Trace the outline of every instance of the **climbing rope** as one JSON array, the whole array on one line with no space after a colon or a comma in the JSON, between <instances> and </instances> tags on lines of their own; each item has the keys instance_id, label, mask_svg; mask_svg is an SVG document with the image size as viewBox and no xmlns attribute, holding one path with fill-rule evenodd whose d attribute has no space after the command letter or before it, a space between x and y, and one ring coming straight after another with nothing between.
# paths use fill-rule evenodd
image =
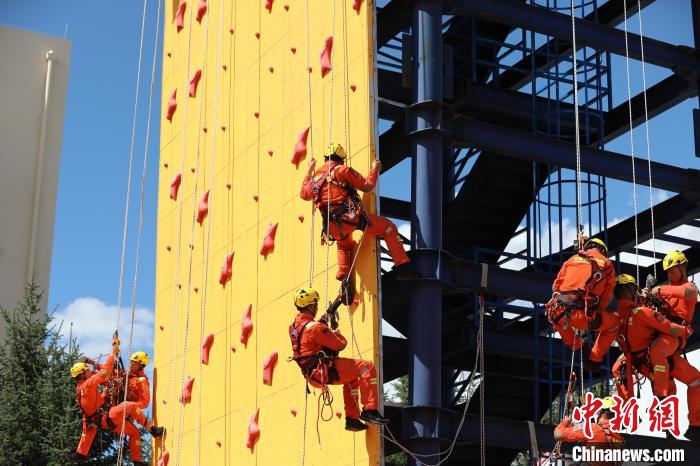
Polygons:
<instances>
[{"instance_id":1,"label":"climbing rope","mask_svg":"<svg viewBox=\"0 0 700 466\"><path fill-rule=\"evenodd\" d=\"M132 350L137 290L139 270L140 250L145 200L145 193L150 135L150 128L152 112L153 93L156 74L156 68L160 22L160 15L162 0L159 0L155 33L155 37L152 60L151 78L149 90L149 101L145 137L145 141L140 192L139 218L135 251L135 261L132 288L130 329L128 347L129 355ZM117 465L123 464L124 433L126 422L126 410L123 414L118 446ZM140 82L140 71L143 40L145 34L146 2L144 0L144 14L142 20L139 59L139 66L137 82ZM129 186L131 175L135 134L135 125L132 130L131 151L129 173ZM125 373L124 403L128 398L130 372L126 369ZM120 274L120 301L123 286L124 250L122 250L122 262ZM117 332L119 328L119 319L117 325ZM128 201L126 210L128 213ZM120 309L120 302L117 309ZM125 240L126 234L122 239Z\"/></svg>"},{"instance_id":2,"label":"climbing rope","mask_svg":"<svg viewBox=\"0 0 700 466\"><path fill-rule=\"evenodd\" d=\"M192 285L193 251L194 247L195 227L197 212L198 195L199 182L198 178L200 165L203 105L206 99L206 85L200 94L198 122L196 157L194 176L194 184L192 200L193 204L193 209L190 232L190 247L187 280L187 284L185 320L183 338L183 346L181 370L180 377L181 385L183 385L185 380L185 370L188 346L188 337L190 317L190 308ZM179 426L176 453L176 457L175 466L179 466L182 452L182 443L184 427L184 405L181 403L179 411ZM209 14L207 14L205 21L202 61L204 66L208 53L208 32ZM195 448L198 448L199 427L197 425L195 436ZM190 36L193 16L193 12L190 12ZM184 160L186 153L183 156L183 169L184 167ZM188 49L188 61L189 59L189 47Z\"/></svg>"},{"instance_id":3,"label":"climbing rope","mask_svg":"<svg viewBox=\"0 0 700 466\"><path fill-rule=\"evenodd\" d=\"M580 131L579 110L578 87L578 77L576 33L574 0L571 0L572 47L572 71L574 106L575 136L576 168L576 193L577 199L576 203L577 211L577 219L579 242L583 234L583 220L581 166Z\"/></svg>"},{"instance_id":4,"label":"climbing rope","mask_svg":"<svg viewBox=\"0 0 700 466\"><path fill-rule=\"evenodd\" d=\"M315 155L313 141L313 113L312 100L310 51L311 44L310 41L310 9L309 0L306 0L306 33L307 45L306 49L307 69L307 81L309 120L309 136L310 140L309 144L310 148L311 160ZM311 225L310 248L310 260L309 283L309 287L313 287L313 282L315 259L315 249L314 245L315 235L315 205L313 201L311 203ZM314 174L312 173L309 175L313 178Z\"/></svg>"},{"instance_id":5,"label":"climbing rope","mask_svg":"<svg viewBox=\"0 0 700 466\"><path fill-rule=\"evenodd\" d=\"M636 175L635 150L633 129L632 102L630 76L630 66L628 40L627 15L627 0L623 0L624 29L625 45L625 55L628 102L629 129L631 153L632 171L633 199L634 226L635 242L636 274L637 283L640 283L639 247L638 221L637 216L637 196Z\"/></svg>"},{"instance_id":6,"label":"climbing rope","mask_svg":"<svg viewBox=\"0 0 700 466\"><path fill-rule=\"evenodd\" d=\"M653 274L656 279L657 273L655 226L653 196L653 191L651 161L651 149L649 125L648 107L647 98L646 70L644 48L644 37L642 23L642 8L640 0L638 0L638 15L640 42L643 92L644 110L644 118L645 134L647 150L647 158L649 193L649 199L651 223L651 235L653 258Z\"/></svg>"},{"instance_id":7,"label":"climbing rope","mask_svg":"<svg viewBox=\"0 0 700 466\"><path fill-rule=\"evenodd\" d=\"M212 136L209 172L209 205L213 207L214 181L217 137L218 129L218 116L220 93L221 54L222 42L223 13L220 12L217 42L217 54L214 105L212 124ZM200 325L200 348L205 338L206 309L208 293L209 260L211 236L211 226L213 222L213 208L209 207L207 223L207 235L204 252L204 278L202 286L201 320ZM203 378L202 361L200 357L199 364L199 373L197 413L195 429L194 466L199 464L199 453L201 421L201 409ZM220 0L219 11L224 12L224 0ZM207 14L206 27L208 31L209 22Z\"/></svg>"}]
</instances>

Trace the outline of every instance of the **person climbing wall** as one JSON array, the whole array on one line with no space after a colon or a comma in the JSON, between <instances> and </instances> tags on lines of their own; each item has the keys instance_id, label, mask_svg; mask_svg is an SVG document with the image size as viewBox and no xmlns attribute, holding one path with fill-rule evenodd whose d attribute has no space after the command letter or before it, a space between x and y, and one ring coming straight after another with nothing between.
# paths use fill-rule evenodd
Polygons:
<instances>
[{"instance_id":1,"label":"person climbing wall","mask_svg":"<svg viewBox=\"0 0 700 466\"><path fill-rule=\"evenodd\" d=\"M338 353L346 348L347 342L344 336L336 329L330 329L327 323L330 318L326 313L318 322L314 320L318 310L319 293L311 288L302 288L295 293L294 302L298 312L289 330L294 357L308 383L317 388L324 388L328 385L343 385L343 390L346 420L345 429L351 431L365 430L366 426L362 421L371 424L383 425L387 422L378 410L378 382L376 370L372 362L363 360L338 357ZM357 397L359 393L363 409L361 413Z\"/></svg>"},{"instance_id":2,"label":"person climbing wall","mask_svg":"<svg viewBox=\"0 0 700 466\"><path fill-rule=\"evenodd\" d=\"M310 160L307 174L302 184L300 195L302 199L313 202L320 212L324 223L322 235L323 243L337 241L338 267L336 279L342 281L348 277L351 272L353 249L356 245L351 234L356 230L362 230L385 240L396 269L401 276L412 276L413 272L408 267L409 259L403 247L396 225L385 217L367 214L357 191L370 192L374 189L381 169L381 161L374 160L368 176L364 177L352 168L345 165L346 153L343 147L337 143L331 143L324 153L325 164L317 170L315 158Z\"/></svg>"},{"instance_id":3,"label":"person climbing wall","mask_svg":"<svg viewBox=\"0 0 700 466\"><path fill-rule=\"evenodd\" d=\"M599 318L598 313L606 309L612 298L615 281L615 274L613 266L607 257L607 245L597 237L585 241L582 249L564 263L555 280L552 289L554 294L546 306L548 319L567 345L576 351L582 344L582 340L576 336L576 330L583 332L590 330L591 325Z\"/></svg>"},{"instance_id":4,"label":"person climbing wall","mask_svg":"<svg viewBox=\"0 0 700 466\"><path fill-rule=\"evenodd\" d=\"M147 409L150 403L150 383L144 371L149 362L149 357L147 353L141 351L137 351L130 356L129 381L128 400L136 403L140 409Z\"/></svg>"}]
</instances>

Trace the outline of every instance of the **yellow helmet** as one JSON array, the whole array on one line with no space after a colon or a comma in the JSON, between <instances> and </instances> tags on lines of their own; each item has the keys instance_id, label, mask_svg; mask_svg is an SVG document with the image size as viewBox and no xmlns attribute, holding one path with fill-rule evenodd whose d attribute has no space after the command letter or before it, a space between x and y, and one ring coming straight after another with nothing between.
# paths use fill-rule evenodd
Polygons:
<instances>
[{"instance_id":1,"label":"yellow helmet","mask_svg":"<svg viewBox=\"0 0 700 466\"><path fill-rule=\"evenodd\" d=\"M615 280L615 284L616 286L621 285L625 285L632 284L636 286L637 286L637 283L634 277L628 274L621 274L616 276Z\"/></svg>"},{"instance_id":2,"label":"yellow helmet","mask_svg":"<svg viewBox=\"0 0 700 466\"><path fill-rule=\"evenodd\" d=\"M615 406L617 404L615 400L612 396L608 396L603 398L603 404L602 409L610 409Z\"/></svg>"},{"instance_id":3,"label":"yellow helmet","mask_svg":"<svg viewBox=\"0 0 700 466\"><path fill-rule=\"evenodd\" d=\"M71 374L72 377L75 378L79 375L89 370L89 368L87 364L83 362L77 362L72 366L70 370Z\"/></svg>"},{"instance_id":4,"label":"yellow helmet","mask_svg":"<svg viewBox=\"0 0 700 466\"><path fill-rule=\"evenodd\" d=\"M593 245L595 245L600 246L603 250L603 251L606 255L608 252L608 248L606 244L601 239L597 238L589 238L584 245L584 249L587 249Z\"/></svg>"},{"instance_id":5,"label":"yellow helmet","mask_svg":"<svg viewBox=\"0 0 700 466\"><path fill-rule=\"evenodd\" d=\"M303 308L312 304L318 303L320 298L319 293L315 289L311 288L301 288L295 293L294 302L297 307Z\"/></svg>"},{"instance_id":6,"label":"yellow helmet","mask_svg":"<svg viewBox=\"0 0 700 466\"><path fill-rule=\"evenodd\" d=\"M346 159L346 153L344 149L341 144L337 143L330 143L324 153L324 157L330 157L334 155L344 160Z\"/></svg>"},{"instance_id":7,"label":"yellow helmet","mask_svg":"<svg viewBox=\"0 0 700 466\"><path fill-rule=\"evenodd\" d=\"M663 270L665 271L673 267L683 264L687 264L688 260L683 252L676 250L669 252L664 258L663 261Z\"/></svg>"},{"instance_id":8,"label":"yellow helmet","mask_svg":"<svg viewBox=\"0 0 700 466\"><path fill-rule=\"evenodd\" d=\"M142 366L146 366L149 362L149 357L147 353L140 351L136 351L138 352L134 352L130 357L130 360L138 363L142 365Z\"/></svg>"}]
</instances>

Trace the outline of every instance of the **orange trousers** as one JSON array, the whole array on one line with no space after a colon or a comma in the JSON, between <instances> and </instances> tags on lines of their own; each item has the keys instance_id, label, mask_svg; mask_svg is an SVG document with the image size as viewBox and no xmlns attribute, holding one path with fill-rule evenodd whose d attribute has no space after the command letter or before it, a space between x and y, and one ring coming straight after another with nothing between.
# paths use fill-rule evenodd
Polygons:
<instances>
[{"instance_id":1,"label":"orange trousers","mask_svg":"<svg viewBox=\"0 0 700 466\"><path fill-rule=\"evenodd\" d=\"M358 402L358 394L363 407L367 410L374 410L378 408L377 402L378 398L378 385L377 373L373 363L365 360L345 358L336 358L333 363L338 375L338 380L327 383L331 385L343 385L344 406L346 417L357 419L360 417L360 405ZM313 386L320 388L321 384L307 377L307 381Z\"/></svg>"},{"instance_id":2,"label":"orange trousers","mask_svg":"<svg viewBox=\"0 0 700 466\"><path fill-rule=\"evenodd\" d=\"M410 261L405 251L396 225L385 217L368 214L368 224L364 231L367 234L374 235L385 240L390 255L396 267ZM330 228L330 234L332 238L336 240L338 251L338 271L336 275L336 280L343 280L350 272L353 256L353 249L356 243L352 238L352 232L356 230L353 226L345 223L342 226L342 234L337 224L331 221ZM346 235L344 239L340 239L342 235Z\"/></svg>"},{"instance_id":3,"label":"orange trousers","mask_svg":"<svg viewBox=\"0 0 700 466\"><path fill-rule=\"evenodd\" d=\"M581 348L583 342L581 338L577 337L575 330L584 331L588 331L588 320L587 320L584 309L576 309L570 312L569 316L564 315L555 322L554 317L558 316L558 313L563 311L560 308L555 311L555 316L549 315L548 318L555 331L559 332L560 335L565 344L574 350L577 350Z\"/></svg>"},{"instance_id":4,"label":"orange trousers","mask_svg":"<svg viewBox=\"0 0 700 466\"><path fill-rule=\"evenodd\" d=\"M136 402L125 402L113 407L109 411L109 417L111 421L116 427L112 430L116 435L120 435L122 428L122 420L124 420L124 435L128 438L128 442L132 461L141 461L141 454L140 433L138 429L131 421L131 418L144 427L148 427L148 421ZM83 431L78 445L77 452L82 455L88 456L92 444L98 430L96 425L83 422ZM104 417L100 423L100 428L104 430L109 430L109 425Z\"/></svg>"}]
</instances>

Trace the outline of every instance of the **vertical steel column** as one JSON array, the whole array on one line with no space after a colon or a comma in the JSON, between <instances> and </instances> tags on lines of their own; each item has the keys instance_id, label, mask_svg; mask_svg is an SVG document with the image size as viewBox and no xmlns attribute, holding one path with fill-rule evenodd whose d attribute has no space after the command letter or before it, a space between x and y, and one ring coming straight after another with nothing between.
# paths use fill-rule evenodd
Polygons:
<instances>
[{"instance_id":1,"label":"vertical steel column","mask_svg":"<svg viewBox=\"0 0 700 466\"><path fill-rule=\"evenodd\" d=\"M413 103L409 110L409 118L413 173L412 200L412 249L442 249L443 153L442 132L440 128L443 88L442 0L417 0L413 10L412 30L413 48ZM434 280L419 280L412 284L410 304L410 382L411 404L415 406L441 407L441 324L442 298L440 285ZM426 417L418 414L411 420L420 439L413 440L410 446L413 451L423 454L434 454L440 451L434 417L426 413ZM435 277L435 269L417 256L413 267L425 277ZM427 462L435 462L435 458L428 458Z\"/></svg>"}]
</instances>

